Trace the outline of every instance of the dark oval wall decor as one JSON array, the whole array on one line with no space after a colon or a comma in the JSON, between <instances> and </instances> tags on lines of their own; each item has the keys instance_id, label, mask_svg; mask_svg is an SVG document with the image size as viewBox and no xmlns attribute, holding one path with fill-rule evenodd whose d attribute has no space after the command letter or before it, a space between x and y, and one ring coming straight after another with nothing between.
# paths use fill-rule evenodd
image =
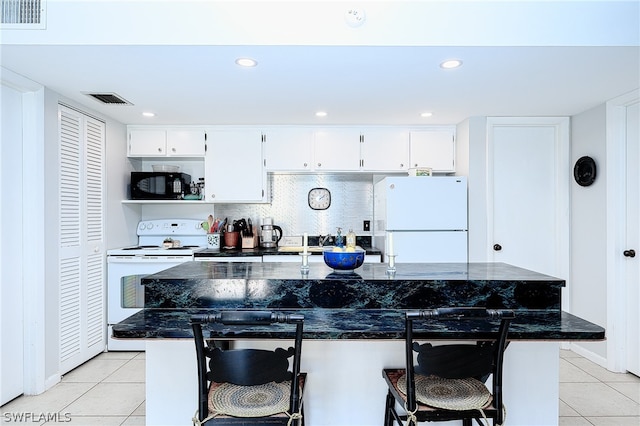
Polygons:
<instances>
[{"instance_id":1,"label":"dark oval wall decor","mask_svg":"<svg viewBox=\"0 0 640 426\"><path fill-rule=\"evenodd\" d=\"M577 183L581 186L590 186L595 181L596 177L596 164L593 158L587 156L583 156L576 161L574 168L574 178Z\"/></svg>"}]
</instances>

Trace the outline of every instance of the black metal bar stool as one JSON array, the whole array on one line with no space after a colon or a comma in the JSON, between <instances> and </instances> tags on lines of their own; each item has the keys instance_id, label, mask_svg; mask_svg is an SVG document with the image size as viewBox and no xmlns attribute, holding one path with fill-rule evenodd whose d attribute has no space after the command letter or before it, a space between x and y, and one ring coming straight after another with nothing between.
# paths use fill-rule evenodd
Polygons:
<instances>
[{"instance_id":1,"label":"black metal bar stool","mask_svg":"<svg viewBox=\"0 0 640 426\"><path fill-rule=\"evenodd\" d=\"M300 373L301 348L304 317L299 314L287 314L279 312L249 311L223 311L210 315L196 315L191 318L191 322L196 346L198 373L198 410L193 419L194 425L304 425L304 417L302 405L302 396L306 380L306 373ZM224 333L238 338L244 330L252 329L268 333L269 329L276 327L281 329L288 324L295 325L294 346L287 349L279 348L274 350L254 349L229 349L222 345L216 345L214 341L205 337L203 333L203 324L217 323L225 326ZM291 369L288 359L292 358Z\"/></svg>"},{"instance_id":2,"label":"black metal bar stool","mask_svg":"<svg viewBox=\"0 0 640 426\"><path fill-rule=\"evenodd\" d=\"M406 366L400 369L383 369L383 376L388 386L384 425L392 426L394 421L401 425L413 426L420 422L462 420L464 426L470 426L474 418L478 424L488 423L488 419L492 419L494 425L503 425L505 418L502 390L502 377L503 357L507 344L507 335L510 322L514 317L514 311L466 307L454 308L444 308L405 312L406 342L405 346ZM435 346L414 341L414 330L418 325L427 326L429 322L440 322L440 326L459 327L462 320L482 337L474 344L455 344ZM484 384L492 376L491 390Z\"/></svg>"}]
</instances>

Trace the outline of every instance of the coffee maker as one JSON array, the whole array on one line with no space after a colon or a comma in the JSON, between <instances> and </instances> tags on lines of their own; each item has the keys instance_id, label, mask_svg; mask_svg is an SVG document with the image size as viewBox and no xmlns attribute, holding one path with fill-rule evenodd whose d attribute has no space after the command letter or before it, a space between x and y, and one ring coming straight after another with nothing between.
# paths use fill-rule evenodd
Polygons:
<instances>
[{"instance_id":1,"label":"coffee maker","mask_svg":"<svg viewBox=\"0 0 640 426\"><path fill-rule=\"evenodd\" d=\"M275 248L282 237L282 230L279 226L273 225L273 219L270 217L265 217L262 221L261 231L260 236L260 246L263 248Z\"/></svg>"}]
</instances>

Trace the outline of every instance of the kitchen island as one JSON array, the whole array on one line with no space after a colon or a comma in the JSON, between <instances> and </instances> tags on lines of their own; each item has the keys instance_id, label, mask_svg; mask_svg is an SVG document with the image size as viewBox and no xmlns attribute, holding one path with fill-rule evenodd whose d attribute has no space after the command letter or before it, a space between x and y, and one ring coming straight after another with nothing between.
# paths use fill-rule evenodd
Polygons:
<instances>
[{"instance_id":1,"label":"kitchen island","mask_svg":"<svg viewBox=\"0 0 640 426\"><path fill-rule=\"evenodd\" d=\"M322 264L312 264L308 274L302 274L297 263L224 263L188 262L145 278L145 309L113 327L115 338L147 340L147 424L188 425L196 406L196 387L195 352L188 320L191 314L218 309L272 309L301 312L305 317L302 369L310 373L305 399L306 425L373 425L382 423L386 387L381 376L381 368L403 366L403 310L447 306L480 306L515 309L517 316L509 333L510 345L505 355L505 397L509 425L554 424L558 421L558 388L559 342L564 341L605 339L603 328L561 311L561 289L566 284L563 280L504 264L484 263L456 264L401 264L394 275L387 274L385 264L366 264L352 273L337 273ZM288 344L278 340L292 337L282 332L237 333L230 336L224 327L211 325L207 328L212 336L233 339L237 348L250 339L266 347ZM482 330L431 328L416 334L417 338L446 341L483 338Z\"/></svg>"}]
</instances>

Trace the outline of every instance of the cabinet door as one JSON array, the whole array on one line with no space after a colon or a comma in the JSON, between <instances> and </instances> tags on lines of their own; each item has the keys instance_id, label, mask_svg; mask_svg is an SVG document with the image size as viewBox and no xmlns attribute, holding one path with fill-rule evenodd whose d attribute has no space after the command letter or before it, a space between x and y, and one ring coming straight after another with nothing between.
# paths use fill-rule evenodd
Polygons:
<instances>
[{"instance_id":1,"label":"cabinet door","mask_svg":"<svg viewBox=\"0 0 640 426\"><path fill-rule=\"evenodd\" d=\"M129 137L128 156L133 157L151 157L166 156L166 139L167 133L165 130L153 129L137 129L129 131Z\"/></svg>"},{"instance_id":2,"label":"cabinet door","mask_svg":"<svg viewBox=\"0 0 640 426\"><path fill-rule=\"evenodd\" d=\"M455 142L453 129L449 130L439 130L419 131L411 132L410 137L410 167L415 168L422 167L431 168L433 172L455 172Z\"/></svg>"},{"instance_id":3,"label":"cabinet door","mask_svg":"<svg viewBox=\"0 0 640 426\"><path fill-rule=\"evenodd\" d=\"M356 171L360 170L360 156L361 132L357 130L344 129L338 130L319 130L314 133L314 167L316 171Z\"/></svg>"},{"instance_id":4,"label":"cabinet door","mask_svg":"<svg viewBox=\"0 0 640 426\"><path fill-rule=\"evenodd\" d=\"M408 170L409 154L409 132L397 130L377 129L364 132L363 142L361 146L362 170L373 171L378 171L399 172Z\"/></svg>"},{"instance_id":5,"label":"cabinet door","mask_svg":"<svg viewBox=\"0 0 640 426\"><path fill-rule=\"evenodd\" d=\"M169 130L167 133L167 155L172 156L203 157L205 154L206 132L203 130Z\"/></svg>"},{"instance_id":6,"label":"cabinet door","mask_svg":"<svg viewBox=\"0 0 640 426\"><path fill-rule=\"evenodd\" d=\"M265 151L266 167L268 171L306 171L312 169L313 130L309 129L276 129L267 132L265 142Z\"/></svg>"},{"instance_id":7,"label":"cabinet door","mask_svg":"<svg viewBox=\"0 0 640 426\"><path fill-rule=\"evenodd\" d=\"M205 200L211 202L262 202L267 199L266 184L266 173L263 166L263 153L262 132L255 130L226 130L209 132L208 147L205 158Z\"/></svg>"}]
</instances>

